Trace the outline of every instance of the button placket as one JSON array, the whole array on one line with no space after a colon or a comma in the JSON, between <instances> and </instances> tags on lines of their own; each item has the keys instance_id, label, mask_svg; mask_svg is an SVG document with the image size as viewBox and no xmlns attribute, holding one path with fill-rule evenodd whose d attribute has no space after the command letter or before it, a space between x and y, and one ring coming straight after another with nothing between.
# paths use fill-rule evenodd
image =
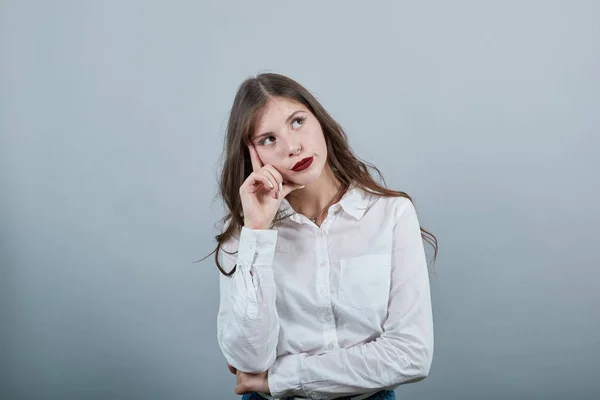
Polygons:
<instances>
[{"instance_id":1,"label":"button placket","mask_svg":"<svg viewBox=\"0 0 600 400\"><path fill-rule=\"evenodd\" d=\"M318 263L316 274L316 288L318 295L318 303L321 310L318 315L318 318L321 323L322 329L324 348L326 350L331 350L335 347L338 340L330 294L330 268L327 238L325 232L321 232L318 236L316 240L317 259Z\"/></svg>"}]
</instances>

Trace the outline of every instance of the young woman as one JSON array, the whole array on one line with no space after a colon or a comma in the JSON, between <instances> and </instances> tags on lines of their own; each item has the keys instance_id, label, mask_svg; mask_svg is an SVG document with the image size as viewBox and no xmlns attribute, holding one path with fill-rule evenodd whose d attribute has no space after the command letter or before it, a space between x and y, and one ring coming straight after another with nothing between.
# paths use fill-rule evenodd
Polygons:
<instances>
[{"instance_id":1,"label":"young woman","mask_svg":"<svg viewBox=\"0 0 600 400\"><path fill-rule=\"evenodd\" d=\"M220 270L220 304L217 324L218 342L231 372L237 375L235 393L243 395L243 400L268 398L361 399L395 399L394 389L402 384L419 381L428 376L433 354L433 328L429 281L423 238L434 247L434 262L437 255L437 239L420 226L411 198L405 193L387 189L373 179L366 167L377 168L363 162L351 151L346 134L309 91L290 78L278 74L264 73L243 82L235 97L228 124L220 192L228 210L222 233L216 236L215 262Z\"/></svg>"}]
</instances>

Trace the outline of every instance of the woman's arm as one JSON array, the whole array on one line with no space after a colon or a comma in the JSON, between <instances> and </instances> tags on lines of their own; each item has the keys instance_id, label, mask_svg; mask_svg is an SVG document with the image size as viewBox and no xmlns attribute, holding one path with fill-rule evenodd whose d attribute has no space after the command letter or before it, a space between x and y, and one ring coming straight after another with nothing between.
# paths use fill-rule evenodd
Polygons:
<instances>
[{"instance_id":1,"label":"woman's arm","mask_svg":"<svg viewBox=\"0 0 600 400\"><path fill-rule=\"evenodd\" d=\"M230 272L237 263L236 270L230 277L220 274L220 302L217 320L217 334L219 346L228 363L239 371L251 373L260 373L269 369L275 360L279 329L279 320L276 308L276 291L272 267L277 237L277 230L254 230L243 227L240 234L237 257L221 252L220 260L224 270ZM224 250L231 251L234 246L224 246Z\"/></svg>"},{"instance_id":2,"label":"woman's arm","mask_svg":"<svg viewBox=\"0 0 600 400\"><path fill-rule=\"evenodd\" d=\"M374 341L349 348L338 349L324 354L310 356L304 354L280 356L269 370L268 377L269 388L273 397L302 396L325 399L397 387L398 385L422 380L428 375L432 361L433 351L433 325L428 272L419 223L413 204L408 200L401 204L394 227L390 297L388 305L388 317L384 324L384 332Z\"/></svg>"}]
</instances>

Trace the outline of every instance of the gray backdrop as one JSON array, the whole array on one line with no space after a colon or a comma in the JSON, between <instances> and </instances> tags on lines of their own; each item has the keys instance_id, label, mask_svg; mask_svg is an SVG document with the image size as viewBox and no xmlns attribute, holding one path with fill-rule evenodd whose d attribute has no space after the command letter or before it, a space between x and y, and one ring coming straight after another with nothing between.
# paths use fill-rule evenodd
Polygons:
<instances>
[{"instance_id":1,"label":"gray backdrop","mask_svg":"<svg viewBox=\"0 0 600 400\"><path fill-rule=\"evenodd\" d=\"M0 383L1 399L234 399L235 377L230 374L216 343L217 270L211 259L192 264L214 248L215 223L222 215L222 205L215 200L217 169L227 117L237 87L247 76L266 71L288 74L311 90L348 132L353 150L380 168L388 185L413 195L422 223L441 240L437 276L432 277L436 341L433 367L427 380L396 389L400 399L557 399L600 398L598 380L600 349L598 225L598 127L600 120L600 1L495 1L381 2L317 1L289 2L107 1L45 1L3 0L0 4L0 289L1 329Z\"/></svg>"}]
</instances>

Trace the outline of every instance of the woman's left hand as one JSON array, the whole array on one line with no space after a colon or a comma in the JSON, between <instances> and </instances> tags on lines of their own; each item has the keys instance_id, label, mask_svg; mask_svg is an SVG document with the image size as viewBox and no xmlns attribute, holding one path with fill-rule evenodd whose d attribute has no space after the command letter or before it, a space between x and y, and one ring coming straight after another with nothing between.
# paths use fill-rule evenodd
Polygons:
<instances>
[{"instance_id":1,"label":"woman's left hand","mask_svg":"<svg viewBox=\"0 0 600 400\"><path fill-rule=\"evenodd\" d=\"M236 374L237 378L237 385L235 391L236 394L240 395L253 392L260 392L270 394L268 383L268 370L262 373L256 374L242 372L238 370Z\"/></svg>"}]
</instances>

